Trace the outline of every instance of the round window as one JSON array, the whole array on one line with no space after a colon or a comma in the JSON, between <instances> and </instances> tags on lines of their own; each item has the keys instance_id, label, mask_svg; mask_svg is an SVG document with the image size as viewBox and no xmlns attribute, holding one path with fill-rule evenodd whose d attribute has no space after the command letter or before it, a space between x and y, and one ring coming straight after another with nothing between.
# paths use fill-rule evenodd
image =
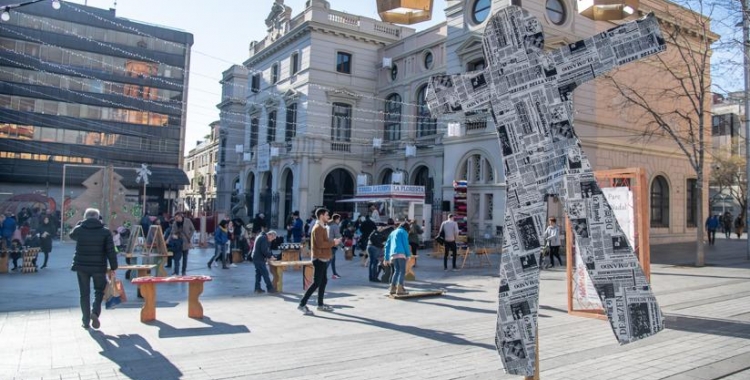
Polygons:
<instances>
[{"instance_id":1,"label":"round window","mask_svg":"<svg viewBox=\"0 0 750 380\"><path fill-rule=\"evenodd\" d=\"M398 69L398 68L396 64L393 64L391 70L390 74L391 80L395 80L394 81L397 79Z\"/></svg>"},{"instance_id":2,"label":"round window","mask_svg":"<svg viewBox=\"0 0 750 380\"><path fill-rule=\"evenodd\" d=\"M491 8L491 0L474 0L472 11L472 19L475 24L479 24L485 21L489 15Z\"/></svg>"},{"instance_id":3,"label":"round window","mask_svg":"<svg viewBox=\"0 0 750 380\"><path fill-rule=\"evenodd\" d=\"M433 54L429 51L424 54L424 67L429 70L430 69L432 68L434 59Z\"/></svg>"},{"instance_id":4,"label":"round window","mask_svg":"<svg viewBox=\"0 0 750 380\"><path fill-rule=\"evenodd\" d=\"M563 4L562 0L546 0L546 13L548 18L553 24L560 25L564 23L566 19L566 10Z\"/></svg>"}]
</instances>

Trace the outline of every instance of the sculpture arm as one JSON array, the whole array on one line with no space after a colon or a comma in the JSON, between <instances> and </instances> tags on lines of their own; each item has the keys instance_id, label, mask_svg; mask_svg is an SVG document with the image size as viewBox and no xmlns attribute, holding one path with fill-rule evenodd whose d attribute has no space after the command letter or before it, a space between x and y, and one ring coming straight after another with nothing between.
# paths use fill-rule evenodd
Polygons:
<instances>
[{"instance_id":1,"label":"sculpture arm","mask_svg":"<svg viewBox=\"0 0 750 380\"><path fill-rule=\"evenodd\" d=\"M574 87L604 74L619 66L666 50L666 44L655 16L651 13L641 19L632 21L622 24L586 39L575 42L551 52L548 57L555 66L558 79L561 86L570 86Z\"/></svg>"},{"instance_id":2,"label":"sculpture arm","mask_svg":"<svg viewBox=\"0 0 750 380\"><path fill-rule=\"evenodd\" d=\"M463 74L453 75L444 75L434 76L430 79L426 96L428 106L433 116L437 117L443 115L452 113L477 111L489 108L490 94L490 77L488 69L479 71L475 71Z\"/></svg>"}]
</instances>

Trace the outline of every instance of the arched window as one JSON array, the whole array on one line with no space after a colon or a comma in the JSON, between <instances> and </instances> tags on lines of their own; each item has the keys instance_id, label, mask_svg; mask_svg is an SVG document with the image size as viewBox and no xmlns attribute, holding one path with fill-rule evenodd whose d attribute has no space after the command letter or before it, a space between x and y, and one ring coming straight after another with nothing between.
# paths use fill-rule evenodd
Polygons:
<instances>
[{"instance_id":1,"label":"arched window","mask_svg":"<svg viewBox=\"0 0 750 380\"><path fill-rule=\"evenodd\" d=\"M387 97L385 105L384 139L387 141L397 141L401 139L401 98L399 94L394 93Z\"/></svg>"},{"instance_id":2,"label":"arched window","mask_svg":"<svg viewBox=\"0 0 750 380\"><path fill-rule=\"evenodd\" d=\"M651 227L669 227L669 186L666 180L663 176L658 176L654 178L651 187L651 192L650 196L651 204L651 218L650 223Z\"/></svg>"},{"instance_id":3,"label":"arched window","mask_svg":"<svg viewBox=\"0 0 750 380\"><path fill-rule=\"evenodd\" d=\"M426 96L427 84L421 86L417 92L417 137L427 136L436 134L436 119L432 118L427 103Z\"/></svg>"},{"instance_id":4,"label":"arched window","mask_svg":"<svg viewBox=\"0 0 750 380\"><path fill-rule=\"evenodd\" d=\"M479 154L474 154L465 161L460 169L459 178L466 179L469 184L491 184L495 182L494 173L494 168L488 159Z\"/></svg>"}]
</instances>

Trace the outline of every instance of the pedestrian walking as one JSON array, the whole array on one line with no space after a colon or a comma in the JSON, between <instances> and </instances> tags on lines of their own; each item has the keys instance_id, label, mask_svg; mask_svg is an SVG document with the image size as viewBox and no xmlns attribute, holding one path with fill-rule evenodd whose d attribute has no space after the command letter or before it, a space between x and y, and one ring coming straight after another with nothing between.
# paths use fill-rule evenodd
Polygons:
<instances>
[{"instance_id":1,"label":"pedestrian walking","mask_svg":"<svg viewBox=\"0 0 750 380\"><path fill-rule=\"evenodd\" d=\"M339 220L340 222L340 214L333 214L332 219L327 225L329 240L337 239L342 242L342 235L340 231ZM332 255L329 264L332 270L332 279L339 279L342 277L337 274L335 263L336 261L336 256L337 250L341 247L338 245L334 245L331 249L331 253Z\"/></svg>"},{"instance_id":2,"label":"pedestrian walking","mask_svg":"<svg viewBox=\"0 0 750 380\"><path fill-rule=\"evenodd\" d=\"M174 217L174 221L170 228L170 234L177 234L182 242L181 274L186 276L186 270L188 259L189 251L192 247L191 239L195 232L195 228L192 222L189 218L185 218L183 212L177 212ZM178 269L175 265L174 271L176 274Z\"/></svg>"},{"instance_id":3,"label":"pedestrian walking","mask_svg":"<svg viewBox=\"0 0 750 380\"><path fill-rule=\"evenodd\" d=\"M43 264L40 268L46 268L48 263L49 255L52 250L52 240L55 233L55 227L52 223L49 217L45 216L36 231L38 236L40 240L40 249L44 255L44 259Z\"/></svg>"},{"instance_id":4,"label":"pedestrian walking","mask_svg":"<svg viewBox=\"0 0 750 380\"><path fill-rule=\"evenodd\" d=\"M559 226L557 226L555 217L549 217L548 225L544 233L544 238L546 242L549 246L550 262L550 267L554 267L554 258L556 257L560 266L562 266L562 263L560 253L561 239Z\"/></svg>"},{"instance_id":5,"label":"pedestrian walking","mask_svg":"<svg viewBox=\"0 0 750 380\"><path fill-rule=\"evenodd\" d=\"M219 224L214 233L214 238L216 250L214 256L208 261L207 265L209 269L211 269L213 262L221 260L222 265L222 269L229 269L226 263L226 259L225 257L227 245L229 238L227 228L228 223L226 220L222 220Z\"/></svg>"},{"instance_id":6,"label":"pedestrian walking","mask_svg":"<svg viewBox=\"0 0 750 380\"><path fill-rule=\"evenodd\" d=\"M270 246L271 242L277 238L277 234L275 230L271 230L266 232L262 232L256 237L252 253L252 260L255 267L255 284L254 291L259 294L264 292L261 286L261 279L266 283L266 291L269 293L276 293L269 276L267 265L267 261L273 258L272 252Z\"/></svg>"},{"instance_id":7,"label":"pedestrian walking","mask_svg":"<svg viewBox=\"0 0 750 380\"><path fill-rule=\"evenodd\" d=\"M327 282L327 270L328 262L331 258L331 248L340 244L340 239L329 239L326 225L330 218L328 209L322 208L318 208L315 213L317 220L310 232L311 240L311 256L313 264L314 274L314 282L308 289L300 302L298 309L306 315L312 315L312 311L306 306L309 299L316 290L318 291L318 303L317 310L322 311L334 311L331 306L324 304L324 295Z\"/></svg>"},{"instance_id":8,"label":"pedestrian walking","mask_svg":"<svg viewBox=\"0 0 750 380\"><path fill-rule=\"evenodd\" d=\"M409 246L408 233L410 226L408 222L402 222L398 228L391 232L386 241L384 251L384 265L391 265L393 268L393 274L390 285L389 292L392 295L408 295L409 293L405 290L404 286L406 262L411 255Z\"/></svg>"},{"instance_id":9,"label":"pedestrian walking","mask_svg":"<svg viewBox=\"0 0 750 380\"><path fill-rule=\"evenodd\" d=\"M720 223L718 214L713 216L709 216L705 224L707 230L708 238L709 245L715 245L715 238L716 232L719 227Z\"/></svg>"},{"instance_id":10,"label":"pedestrian walking","mask_svg":"<svg viewBox=\"0 0 750 380\"><path fill-rule=\"evenodd\" d=\"M740 239L743 232L745 223L741 215L738 215L734 222L735 233L737 234L737 238Z\"/></svg>"},{"instance_id":11,"label":"pedestrian walking","mask_svg":"<svg viewBox=\"0 0 750 380\"><path fill-rule=\"evenodd\" d=\"M113 278L118 266L113 240L110 232L99 219L101 214L98 209L90 208L85 210L83 219L70 233L70 238L76 242L75 252L71 269L77 273L80 297L80 305L82 313L82 327L87 330L90 326L96 329L100 328L101 306L107 281L106 276L108 263L110 270L110 274ZM91 306L91 285L92 279L94 288L94 302Z\"/></svg>"},{"instance_id":12,"label":"pedestrian walking","mask_svg":"<svg viewBox=\"0 0 750 380\"><path fill-rule=\"evenodd\" d=\"M381 270L381 266L383 258L383 251L388 234L385 234L376 229L377 230L371 232L367 241L367 251L369 258L369 282L380 282L379 277L378 279Z\"/></svg>"},{"instance_id":13,"label":"pedestrian walking","mask_svg":"<svg viewBox=\"0 0 750 380\"><path fill-rule=\"evenodd\" d=\"M447 262L449 253L452 251L452 267L453 271L457 271L457 266L456 262L457 258L457 248L456 239L459 235L459 230L457 222L455 222L453 214L449 214L448 219L441 224L440 229L445 235L444 252L444 271L448 270Z\"/></svg>"},{"instance_id":14,"label":"pedestrian walking","mask_svg":"<svg viewBox=\"0 0 750 380\"><path fill-rule=\"evenodd\" d=\"M416 219L413 219L410 224L410 227L408 235L409 244L411 251L412 256L415 256L414 263L414 267L418 266L417 265L416 256L418 256L418 248L421 243L421 239L423 232L422 227L418 224Z\"/></svg>"},{"instance_id":15,"label":"pedestrian walking","mask_svg":"<svg viewBox=\"0 0 750 380\"><path fill-rule=\"evenodd\" d=\"M731 239L731 235L733 223L733 219L732 215L730 211L726 211L721 220L723 231L727 239Z\"/></svg>"}]
</instances>

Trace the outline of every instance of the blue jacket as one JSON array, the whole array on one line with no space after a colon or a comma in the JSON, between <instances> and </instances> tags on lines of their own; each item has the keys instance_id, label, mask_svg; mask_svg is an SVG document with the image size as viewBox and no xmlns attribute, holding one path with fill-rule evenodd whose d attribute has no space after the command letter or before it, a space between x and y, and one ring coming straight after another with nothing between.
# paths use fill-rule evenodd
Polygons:
<instances>
[{"instance_id":1,"label":"blue jacket","mask_svg":"<svg viewBox=\"0 0 750 380\"><path fill-rule=\"evenodd\" d=\"M292 235L292 242L301 242L302 238L303 230L303 221L298 217L294 219L294 223L293 221L291 231Z\"/></svg>"},{"instance_id":2,"label":"blue jacket","mask_svg":"<svg viewBox=\"0 0 750 380\"><path fill-rule=\"evenodd\" d=\"M709 216L709 217L706 222L706 228L710 230L715 230L719 228L720 222L718 217L713 216Z\"/></svg>"},{"instance_id":3,"label":"blue jacket","mask_svg":"<svg viewBox=\"0 0 750 380\"><path fill-rule=\"evenodd\" d=\"M214 234L214 239L217 246L226 244L229 240L229 238L227 232L223 230L222 229L221 227L217 227Z\"/></svg>"},{"instance_id":4,"label":"blue jacket","mask_svg":"<svg viewBox=\"0 0 750 380\"><path fill-rule=\"evenodd\" d=\"M408 238L408 232L403 228L399 227L389 234L385 246L384 251L385 255L384 260L389 261L393 255L398 254L404 254L407 258L411 256L409 243Z\"/></svg>"},{"instance_id":5,"label":"blue jacket","mask_svg":"<svg viewBox=\"0 0 750 380\"><path fill-rule=\"evenodd\" d=\"M6 238L10 238L12 236L16 229L17 224L15 218L13 217L6 217L2 225L2 236Z\"/></svg>"}]
</instances>

